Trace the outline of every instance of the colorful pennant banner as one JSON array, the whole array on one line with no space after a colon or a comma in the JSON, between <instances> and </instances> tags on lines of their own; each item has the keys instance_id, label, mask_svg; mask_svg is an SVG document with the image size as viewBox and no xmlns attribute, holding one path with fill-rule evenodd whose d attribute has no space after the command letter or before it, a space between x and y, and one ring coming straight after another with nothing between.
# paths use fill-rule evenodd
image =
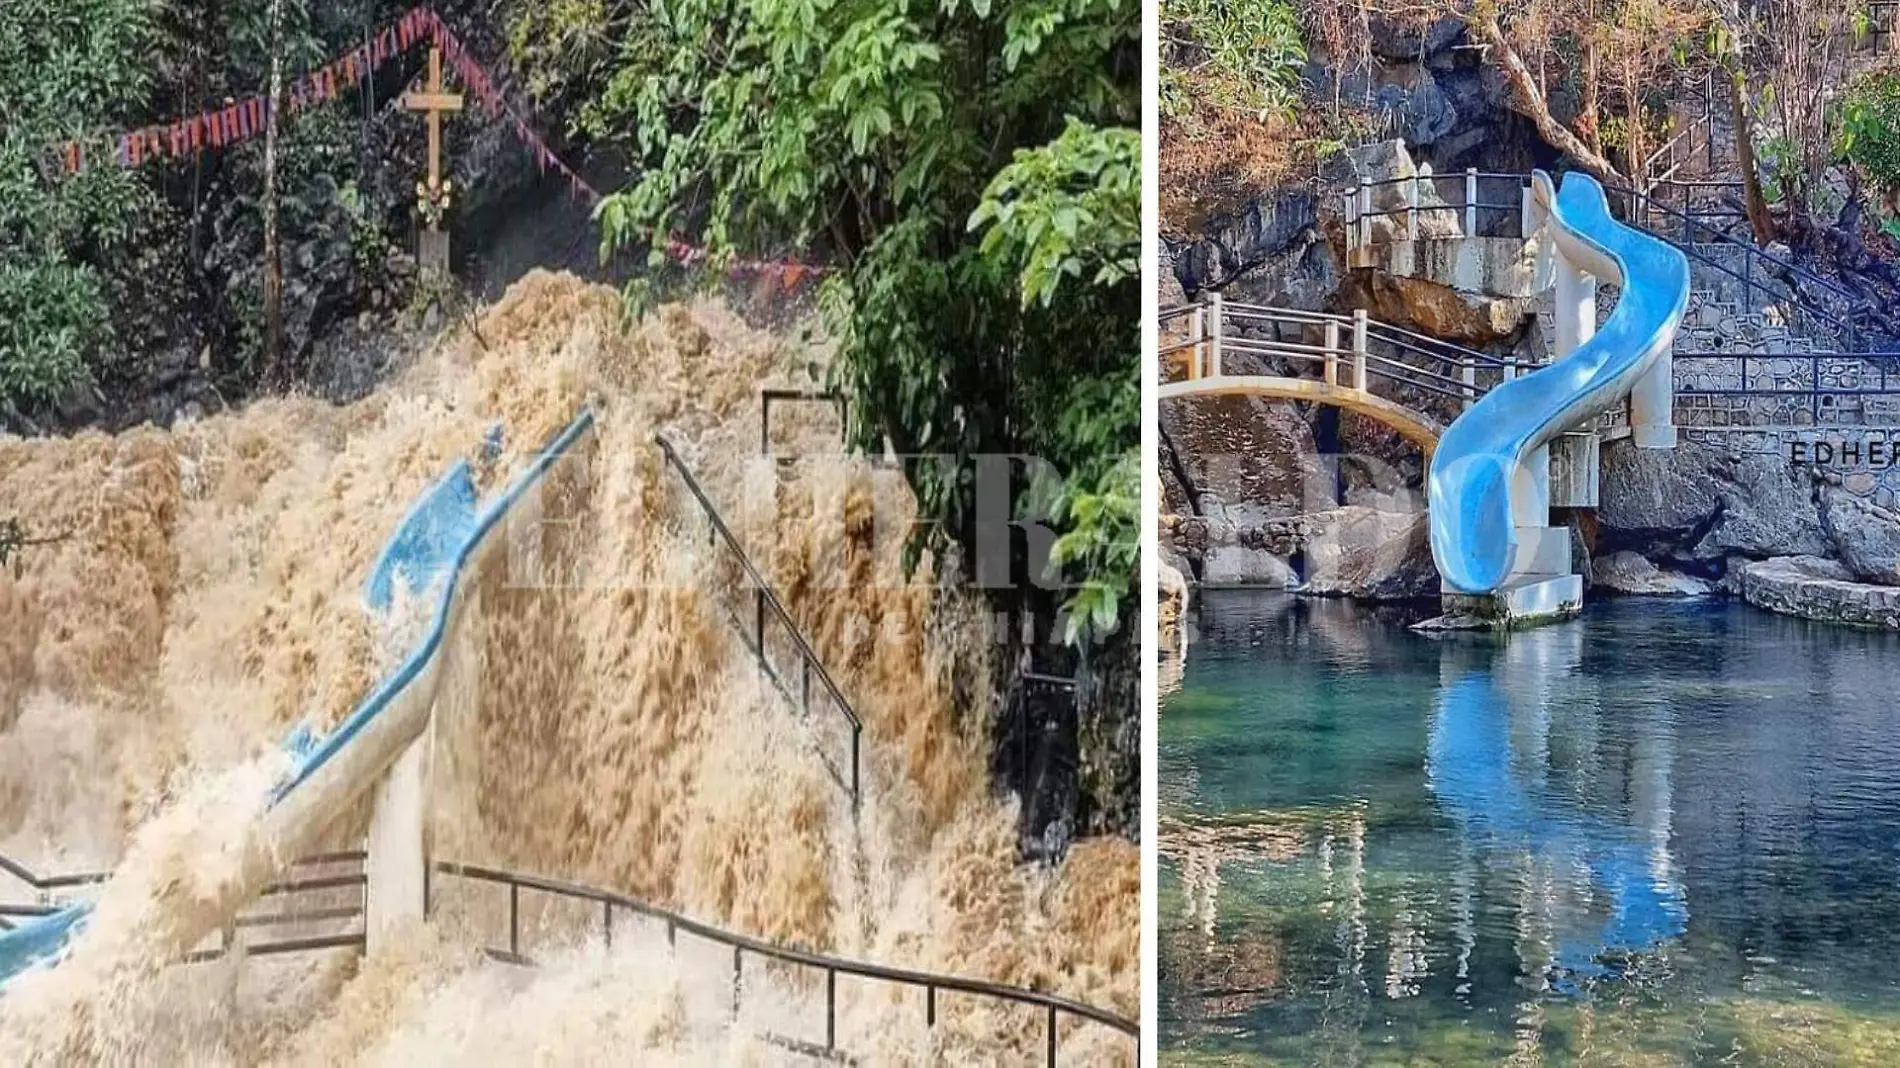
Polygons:
<instances>
[{"instance_id":1,"label":"colorful pennant banner","mask_svg":"<svg viewBox=\"0 0 1900 1068\"><path fill-rule=\"evenodd\" d=\"M566 179L571 195L593 205L603 196L554 153L497 89L494 81L430 6L414 8L346 53L294 79L284 96L284 115L336 99L386 61L425 41L440 49L443 57L491 117L505 116L542 171L553 170ZM189 159L204 151L226 148L264 133L272 105L267 95L259 95L190 117L125 132L108 140L114 164L133 168L154 161ZM741 260L728 264L729 273L771 275L791 288L806 276L828 273L829 267L781 261ZM58 154L62 170L73 174L92 164L85 144L75 139L59 146ZM666 254L687 265L707 260L708 250L671 237L665 240Z\"/></svg>"}]
</instances>

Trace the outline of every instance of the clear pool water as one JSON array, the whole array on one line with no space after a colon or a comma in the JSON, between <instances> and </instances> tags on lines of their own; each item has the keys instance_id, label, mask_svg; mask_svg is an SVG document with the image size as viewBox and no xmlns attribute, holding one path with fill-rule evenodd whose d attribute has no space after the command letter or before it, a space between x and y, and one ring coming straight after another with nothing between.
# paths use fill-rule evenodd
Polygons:
<instances>
[{"instance_id":1,"label":"clear pool water","mask_svg":"<svg viewBox=\"0 0 1900 1068\"><path fill-rule=\"evenodd\" d=\"M1196 637L1160 715L1160 1038L1165 1062L1354 1065L1527 1064L1900 1064L1900 638L1778 617L1730 602L1598 601L1575 623L1510 635L1415 636L1398 614L1269 593L1209 592L1196 609Z\"/></svg>"}]
</instances>

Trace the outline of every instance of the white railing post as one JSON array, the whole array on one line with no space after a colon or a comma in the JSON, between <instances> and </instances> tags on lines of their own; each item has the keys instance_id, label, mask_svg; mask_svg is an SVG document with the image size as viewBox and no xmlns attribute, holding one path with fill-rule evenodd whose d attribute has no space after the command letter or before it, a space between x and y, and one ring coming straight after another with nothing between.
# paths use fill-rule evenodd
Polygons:
<instances>
[{"instance_id":1,"label":"white railing post","mask_svg":"<svg viewBox=\"0 0 1900 1068\"><path fill-rule=\"evenodd\" d=\"M1417 213L1421 197L1421 176L1415 171L1408 188L1407 201L1407 224L1408 236L1414 239L1418 237Z\"/></svg>"},{"instance_id":2,"label":"white railing post","mask_svg":"<svg viewBox=\"0 0 1900 1068\"><path fill-rule=\"evenodd\" d=\"M1191 346L1188 351L1188 378L1192 381L1201 377L1205 331L1205 305L1198 303L1194 306L1190 319L1190 338Z\"/></svg>"},{"instance_id":3,"label":"white railing post","mask_svg":"<svg viewBox=\"0 0 1900 1068\"><path fill-rule=\"evenodd\" d=\"M1209 330L1210 366L1210 375L1217 377L1222 374L1222 343L1224 332L1224 314L1222 306L1222 297L1218 291L1214 291L1210 296L1211 321Z\"/></svg>"},{"instance_id":4,"label":"white railing post","mask_svg":"<svg viewBox=\"0 0 1900 1068\"><path fill-rule=\"evenodd\" d=\"M1466 170L1464 215L1465 223L1465 238L1477 237L1478 170L1474 167Z\"/></svg>"},{"instance_id":5,"label":"white railing post","mask_svg":"<svg viewBox=\"0 0 1900 1068\"><path fill-rule=\"evenodd\" d=\"M1534 200L1531 188L1528 184L1520 185L1520 236L1528 239L1534 231L1536 217Z\"/></svg>"},{"instance_id":6,"label":"white railing post","mask_svg":"<svg viewBox=\"0 0 1900 1068\"><path fill-rule=\"evenodd\" d=\"M1370 224L1371 216L1371 191L1369 185L1360 185L1357 193L1359 205L1358 216L1358 222L1360 233L1360 244L1363 248L1371 244Z\"/></svg>"},{"instance_id":7,"label":"white railing post","mask_svg":"<svg viewBox=\"0 0 1900 1068\"><path fill-rule=\"evenodd\" d=\"M1336 386L1338 381L1338 355L1340 350L1339 337L1339 322L1330 318L1325 324L1324 382L1330 386Z\"/></svg>"},{"instance_id":8,"label":"white railing post","mask_svg":"<svg viewBox=\"0 0 1900 1068\"><path fill-rule=\"evenodd\" d=\"M1468 410L1473 404L1477 395L1476 384L1476 366L1474 360L1468 357L1461 361L1460 370L1460 378L1462 385L1462 409Z\"/></svg>"},{"instance_id":9,"label":"white railing post","mask_svg":"<svg viewBox=\"0 0 1900 1068\"><path fill-rule=\"evenodd\" d=\"M1353 388L1361 392L1366 392L1368 388L1367 373L1367 314L1364 308L1356 308L1354 312L1352 345L1353 351Z\"/></svg>"}]
</instances>

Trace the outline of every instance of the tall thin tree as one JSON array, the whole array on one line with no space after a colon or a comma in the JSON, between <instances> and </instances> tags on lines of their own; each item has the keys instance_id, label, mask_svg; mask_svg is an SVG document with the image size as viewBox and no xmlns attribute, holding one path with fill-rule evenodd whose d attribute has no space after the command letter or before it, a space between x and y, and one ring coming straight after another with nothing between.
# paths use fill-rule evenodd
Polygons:
<instances>
[{"instance_id":1,"label":"tall thin tree","mask_svg":"<svg viewBox=\"0 0 1900 1068\"><path fill-rule=\"evenodd\" d=\"M263 218L264 240L263 295L265 379L276 386L285 384L289 377L282 355L283 338L282 291L277 184L278 141L283 59L282 0L271 0L269 20L270 64L269 93L265 119Z\"/></svg>"}]
</instances>

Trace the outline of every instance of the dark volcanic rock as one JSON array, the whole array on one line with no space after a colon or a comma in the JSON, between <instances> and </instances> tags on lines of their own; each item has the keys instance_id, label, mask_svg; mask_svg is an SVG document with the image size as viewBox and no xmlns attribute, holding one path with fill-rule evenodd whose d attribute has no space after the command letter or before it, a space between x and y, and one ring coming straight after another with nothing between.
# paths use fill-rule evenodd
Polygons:
<instances>
[{"instance_id":1,"label":"dark volcanic rock","mask_svg":"<svg viewBox=\"0 0 1900 1068\"><path fill-rule=\"evenodd\" d=\"M1211 219L1197 240L1166 242L1173 263L1175 277L1190 295L1207 288L1219 288L1240 274L1260 266L1289 249L1303 233L1313 230L1318 220L1316 195L1308 189L1292 189L1257 198L1238 211Z\"/></svg>"}]
</instances>

